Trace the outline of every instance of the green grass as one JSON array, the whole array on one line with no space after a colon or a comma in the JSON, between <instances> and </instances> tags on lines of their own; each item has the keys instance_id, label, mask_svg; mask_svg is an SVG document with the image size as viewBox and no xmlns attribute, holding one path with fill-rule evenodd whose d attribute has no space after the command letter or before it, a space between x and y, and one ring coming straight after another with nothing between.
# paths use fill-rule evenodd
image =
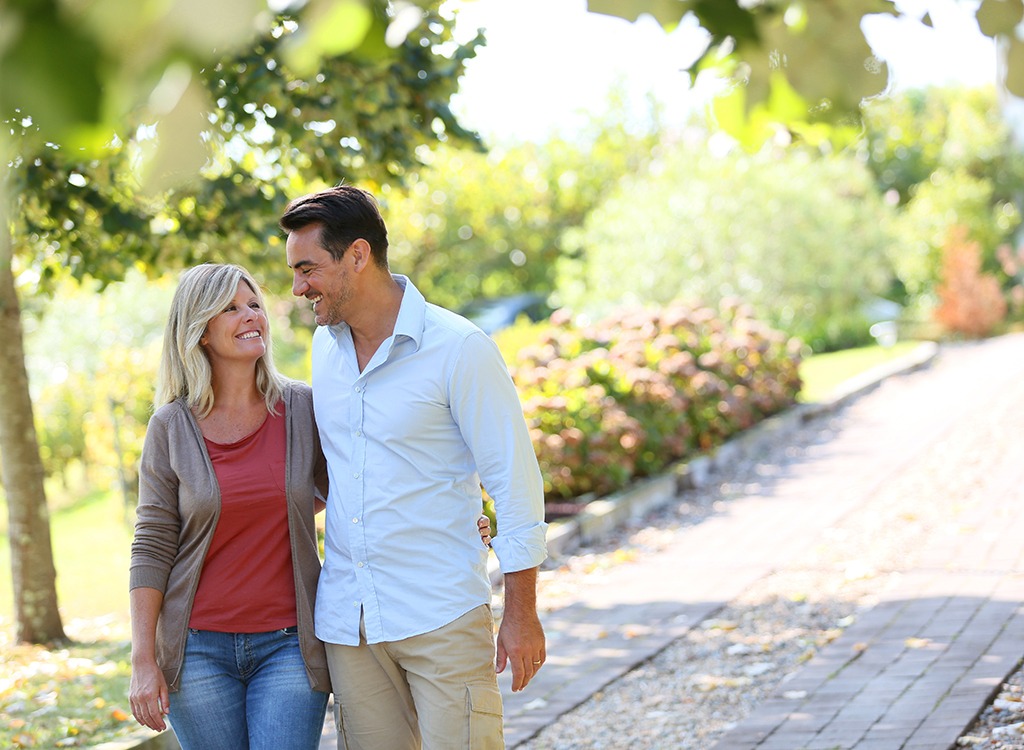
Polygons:
<instances>
[{"instance_id":1,"label":"green grass","mask_svg":"<svg viewBox=\"0 0 1024 750\"><path fill-rule=\"evenodd\" d=\"M59 496L53 504L59 508L51 515L51 538L57 570L58 597L66 634L74 641L65 647L53 649L13 643L13 606L9 543L5 532L0 539L0 658L0 747L85 747L125 737L140 729L130 714L127 698L130 654L127 579L132 530L125 521L122 499L116 493L93 493L73 503Z\"/></svg>"},{"instance_id":2,"label":"green grass","mask_svg":"<svg viewBox=\"0 0 1024 750\"><path fill-rule=\"evenodd\" d=\"M843 382L874 367L907 354L915 349L921 342L907 341L898 343L890 347L872 346L814 355L803 361L800 366L800 374L804 385L797 399L803 402L817 402L827 397Z\"/></svg>"},{"instance_id":3,"label":"green grass","mask_svg":"<svg viewBox=\"0 0 1024 750\"><path fill-rule=\"evenodd\" d=\"M58 600L65 623L76 618L92 618L113 614L126 617L128 610L128 570L132 529L126 522L120 497L113 493L94 493L73 504L51 514L51 539L57 571ZM11 620L13 614L13 598L10 575L0 575L0 618ZM0 539L0 570L10 571L10 550L6 532ZM6 506L1 510L6 517Z\"/></svg>"},{"instance_id":4,"label":"green grass","mask_svg":"<svg viewBox=\"0 0 1024 750\"><path fill-rule=\"evenodd\" d=\"M10 628L5 628L0 640L3 657L0 661L0 748L78 747L92 746L134 734L139 728L131 716L127 698L130 674L129 659L130 645L122 624L97 620L75 634L82 639L67 648L54 649L10 643Z\"/></svg>"}]
</instances>

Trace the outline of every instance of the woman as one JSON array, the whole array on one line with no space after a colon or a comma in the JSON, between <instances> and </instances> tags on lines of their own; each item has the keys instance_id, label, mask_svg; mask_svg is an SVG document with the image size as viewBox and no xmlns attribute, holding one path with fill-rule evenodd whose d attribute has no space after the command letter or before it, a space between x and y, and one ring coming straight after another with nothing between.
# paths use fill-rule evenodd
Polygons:
<instances>
[{"instance_id":1,"label":"woman","mask_svg":"<svg viewBox=\"0 0 1024 750\"><path fill-rule=\"evenodd\" d=\"M140 723L161 732L170 722L183 750L313 750L319 746L330 686L324 651L313 630L313 607L320 566L313 518L327 495L327 474L314 421L310 388L279 375L273 365L268 321L259 285L239 266L206 264L185 271L175 292L165 333L156 402L158 407L149 424L140 466L139 506L131 559L132 669L130 698L133 714ZM490 527L482 517L479 531L486 544Z\"/></svg>"}]
</instances>

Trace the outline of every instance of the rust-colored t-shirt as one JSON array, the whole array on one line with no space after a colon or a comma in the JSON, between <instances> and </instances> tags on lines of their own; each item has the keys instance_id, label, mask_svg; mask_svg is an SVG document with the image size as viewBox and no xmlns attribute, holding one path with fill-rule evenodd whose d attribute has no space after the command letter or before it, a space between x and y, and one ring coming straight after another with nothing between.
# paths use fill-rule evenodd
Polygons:
<instances>
[{"instance_id":1,"label":"rust-colored t-shirt","mask_svg":"<svg viewBox=\"0 0 1024 750\"><path fill-rule=\"evenodd\" d=\"M205 440L221 492L221 512L203 567L189 622L190 628L220 632L257 633L295 626L297 622L294 580L290 546L285 487L286 433L283 408L278 416L269 415L260 428L241 440L227 445Z\"/></svg>"}]
</instances>

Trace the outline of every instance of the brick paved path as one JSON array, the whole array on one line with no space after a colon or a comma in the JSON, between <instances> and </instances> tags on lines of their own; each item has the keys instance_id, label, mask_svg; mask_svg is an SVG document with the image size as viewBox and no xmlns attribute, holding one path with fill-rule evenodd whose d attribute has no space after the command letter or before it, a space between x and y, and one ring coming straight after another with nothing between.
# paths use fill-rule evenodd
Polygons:
<instances>
[{"instance_id":1,"label":"brick paved path","mask_svg":"<svg viewBox=\"0 0 1024 750\"><path fill-rule=\"evenodd\" d=\"M903 572L899 586L883 593L878 604L825 649L767 702L716 745L721 750L846 750L945 750L955 743L1024 654L1024 426L1024 339L1018 336L949 350L929 373L914 374L866 398L854 418L874 412L889 422L885 430L900 431L891 419L917 423L918 436L900 452L911 458L891 483L909 491L957 494L944 525L936 528ZM952 486L936 487L919 474L927 466L924 451L943 451L961 460Z\"/></svg>"},{"instance_id":2,"label":"brick paved path","mask_svg":"<svg viewBox=\"0 0 1024 750\"><path fill-rule=\"evenodd\" d=\"M542 616L549 639L547 664L524 693L510 694L508 674L500 678L505 696L507 745L512 749L718 611L760 579L805 559L826 533L897 492L947 492L928 483L938 457L952 467L959 501L951 506L946 523L930 531L927 541L909 555L898 586L882 593L881 600L716 745L717 750L949 749L1024 653L1024 511L1024 336L1009 336L979 344L945 347L930 369L893 378L843 409L838 433L766 485L728 502L727 507L697 525L679 529L677 541L655 555L603 572L600 586L585 587L563 607ZM983 461L957 466L959 441L986 441ZM329 719L322 750L335 749Z\"/></svg>"},{"instance_id":3,"label":"brick paved path","mask_svg":"<svg viewBox=\"0 0 1024 750\"><path fill-rule=\"evenodd\" d=\"M827 529L836 528L873 502L886 502L886 492L943 491L927 484L935 452L946 447L956 461L957 438L966 423L986 418L992 425L970 431L974 441L995 435L981 475L964 465L960 492L967 500L914 558L914 568L902 572L902 584L814 659L771 700L719 741L718 750L825 748L945 748L952 745L1024 652L1024 576L1021 474L1024 464L1024 337L1014 336L980 344L946 348L931 369L894 378L844 409L840 432L759 492L730 501L725 511L696 526L680 530L677 541L653 557L603 574L600 588L544 618L550 639L548 665L524 694L506 696L507 743L512 748L632 667L648 659L692 625L712 616L759 578L805 559ZM599 628L607 635L596 642L591 636Z\"/></svg>"}]
</instances>

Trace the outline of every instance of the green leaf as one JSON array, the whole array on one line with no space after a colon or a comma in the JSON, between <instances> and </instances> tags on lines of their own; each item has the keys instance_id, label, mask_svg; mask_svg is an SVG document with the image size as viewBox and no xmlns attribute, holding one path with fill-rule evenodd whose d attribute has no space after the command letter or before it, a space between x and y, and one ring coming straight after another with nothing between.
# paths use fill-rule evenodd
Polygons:
<instances>
[{"instance_id":1,"label":"green leaf","mask_svg":"<svg viewBox=\"0 0 1024 750\"><path fill-rule=\"evenodd\" d=\"M692 10L700 22L701 26L711 33L715 39L723 39L730 36L738 41L757 41L760 37L754 14L751 10L741 6L734 0L695 0ZM769 11L761 10L762 15Z\"/></svg>"},{"instance_id":2,"label":"green leaf","mask_svg":"<svg viewBox=\"0 0 1024 750\"><path fill-rule=\"evenodd\" d=\"M339 56L353 51L362 45L374 23L373 13L366 3L359 0L342 0L332 3L322 0L310 8L298 33L290 37L283 50L288 64L298 76L307 76L316 72L322 58Z\"/></svg>"},{"instance_id":3,"label":"green leaf","mask_svg":"<svg viewBox=\"0 0 1024 750\"><path fill-rule=\"evenodd\" d=\"M983 34L992 37L1003 34L1011 35L1014 29L1024 17L1024 5L1021 0L984 0L977 12L976 16L979 27Z\"/></svg>"},{"instance_id":4,"label":"green leaf","mask_svg":"<svg viewBox=\"0 0 1024 750\"><path fill-rule=\"evenodd\" d=\"M806 25L797 33L778 18L766 18L760 25L764 42L763 55L770 51L779 67L784 67L789 84L804 98L816 108L816 118L835 121L858 115L861 102L882 92L888 83L887 67L874 57L859 25L863 13L879 8L875 0L849 0L840 6L827 7L823 2L807 6ZM738 55L754 58L755 53L745 47L737 50ZM753 70L760 77L767 72L764 66Z\"/></svg>"},{"instance_id":5,"label":"green leaf","mask_svg":"<svg viewBox=\"0 0 1024 750\"><path fill-rule=\"evenodd\" d=\"M266 12L266 3L262 0L218 0L212 3L207 0L174 0L173 6L168 12L166 18L173 31L178 31L179 38L198 53L208 55L215 50L224 50L252 37L256 33L261 11Z\"/></svg>"},{"instance_id":6,"label":"green leaf","mask_svg":"<svg viewBox=\"0 0 1024 750\"><path fill-rule=\"evenodd\" d=\"M156 195L196 179L200 170L209 158L209 151L201 139L206 124L202 113L212 110L212 104L201 82L183 62L169 66L151 99L152 110L159 120L157 141L142 169L144 193Z\"/></svg>"},{"instance_id":7,"label":"green leaf","mask_svg":"<svg viewBox=\"0 0 1024 750\"><path fill-rule=\"evenodd\" d=\"M754 152L761 148L775 132L770 119L765 116L763 105L749 106L747 87L737 82L726 94L715 97L711 105L711 114L716 125L733 138L748 152Z\"/></svg>"},{"instance_id":8,"label":"green leaf","mask_svg":"<svg viewBox=\"0 0 1024 750\"><path fill-rule=\"evenodd\" d=\"M1016 97L1024 97L1024 43L1015 37L1010 37L1007 55L1007 69L1005 83L1007 90Z\"/></svg>"},{"instance_id":9,"label":"green leaf","mask_svg":"<svg viewBox=\"0 0 1024 750\"><path fill-rule=\"evenodd\" d=\"M588 0L587 5L588 11L605 15L617 16L633 22L642 14L646 13L652 15L662 26L667 31L671 31L676 28L684 15L691 10L694 3L690 0Z\"/></svg>"},{"instance_id":10,"label":"green leaf","mask_svg":"<svg viewBox=\"0 0 1024 750\"><path fill-rule=\"evenodd\" d=\"M4 34L13 36L6 48L0 48L0 116L9 117L18 109L51 132L66 133L79 123L97 123L102 115L102 91L99 74L105 63L95 41L60 21L51 2L35 13L15 18L6 11L3 18Z\"/></svg>"},{"instance_id":11,"label":"green leaf","mask_svg":"<svg viewBox=\"0 0 1024 750\"><path fill-rule=\"evenodd\" d=\"M767 113L780 122L799 122L806 119L809 111L808 103L792 86L782 70L774 70L770 78L770 91L767 103Z\"/></svg>"},{"instance_id":12,"label":"green leaf","mask_svg":"<svg viewBox=\"0 0 1024 750\"><path fill-rule=\"evenodd\" d=\"M893 0L806 0L799 2L784 0L752 2L748 0L621 0L588 0L588 10L634 20L643 12L651 13L664 25L668 21L675 23L687 12L692 12L711 37L710 45L689 68L691 76L702 70L716 68L729 75L745 66L747 85L745 100L748 112L758 103L765 102L772 92L771 79L776 69L784 69L788 83L801 98L814 105L814 115L817 120L839 122L858 119L861 102L882 92L888 84L887 66L875 58L860 28L861 20L868 14L898 14ZM730 39L735 47L725 63L719 52ZM769 104L766 114L778 106Z\"/></svg>"}]
</instances>

